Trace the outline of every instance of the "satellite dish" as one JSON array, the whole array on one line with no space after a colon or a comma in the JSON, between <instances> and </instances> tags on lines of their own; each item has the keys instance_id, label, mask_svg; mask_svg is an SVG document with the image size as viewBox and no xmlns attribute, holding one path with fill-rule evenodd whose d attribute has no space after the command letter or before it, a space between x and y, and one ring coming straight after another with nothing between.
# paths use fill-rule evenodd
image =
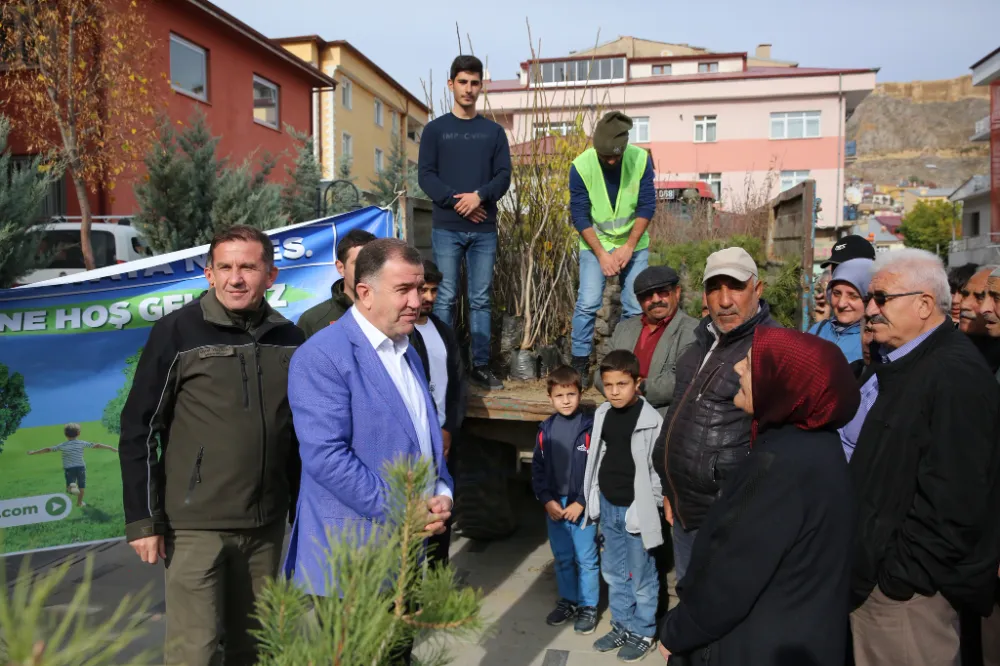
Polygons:
<instances>
[{"instance_id":1,"label":"satellite dish","mask_svg":"<svg viewBox=\"0 0 1000 666\"><path fill-rule=\"evenodd\" d=\"M665 49L660 51L660 56L670 56L674 55L673 51L669 49Z\"/></svg>"},{"instance_id":2,"label":"satellite dish","mask_svg":"<svg viewBox=\"0 0 1000 666\"><path fill-rule=\"evenodd\" d=\"M860 189L856 187L850 187L845 190L845 198L848 203L854 205L860 204L863 198L862 193Z\"/></svg>"}]
</instances>

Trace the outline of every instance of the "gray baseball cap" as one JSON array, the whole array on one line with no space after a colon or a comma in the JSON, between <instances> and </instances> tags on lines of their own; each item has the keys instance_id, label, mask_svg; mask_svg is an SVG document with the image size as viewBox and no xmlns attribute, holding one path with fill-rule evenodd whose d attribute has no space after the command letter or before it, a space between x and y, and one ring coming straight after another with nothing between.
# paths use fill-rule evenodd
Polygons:
<instances>
[{"instance_id":1,"label":"gray baseball cap","mask_svg":"<svg viewBox=\"0 0 1000 666\"><path fill-rule=\"evenodd\" d=\"M739 247L730 247L718 251L710 255L707 259L703 282L707 282L711 278L722 275L731 277L741 282L746 282L752 278L758 278L758 268L752 257L743 249Z\"/></svg>"}]
</instances>

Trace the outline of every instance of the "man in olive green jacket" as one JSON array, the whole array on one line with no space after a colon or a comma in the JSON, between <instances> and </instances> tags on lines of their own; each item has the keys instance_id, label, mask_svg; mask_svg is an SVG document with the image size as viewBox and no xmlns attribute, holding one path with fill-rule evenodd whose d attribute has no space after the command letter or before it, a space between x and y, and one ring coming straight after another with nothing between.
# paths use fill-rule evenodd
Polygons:
<instances>
[{"instance_id":1,"label":"man in olive green jacket","mask_svg":"<svg viewBox=\"0 0 1000 666\"><path fill-rule=\"evenodd\" d=\"M332 285L331 298L309 309L300 316L297 324L308 338L340 318L353 304L355 296L354 287L354 272L356 258L362 247L377 237L362 229L351 229L340 241L337 246L336 268L343 277Z\"/></svg>"},{"instance_id":2,"label":"man in olive green jacket","mask_svg":"<svg viewBox=\"0 0 1000 666\"><path fill-rule=\"evenodd\" d=\"M292 353L306 340L300 329L269 306L264 297L278 275L271 239L260 230L238 225L219 233L211 243L206 274L210 287L202 297L156 321L145 344L121 418L120 450L126 539L142 560L150 565L165 560L166 636L165 663L171 666L207 666L218 662L218 647L224 633L226 666L252 666L256 661L254 606L265 580L278 574L282 544L301 474L301 464L287 394L288 370Z\"/></svg>"},{"instance_id":3,"label":"man in olive green jacket","mask_svg":"<svg viewBox=\"0 0 1000 666\"><path fill-rule=\"evenodd\" d=\"M622 320L615 328L611 342L612 349L623 349L634 352L640 361L642 395L664 417L673 397L675 382L675 365L678 358L695 340L694 334L699 322L679 310L681 292L678 274L669 266L653 266L643 270L635 279L634 289L643 312L643 316ZM603 386L598 372L594 383L603 394Z\"/></svg>"}]
</instances>

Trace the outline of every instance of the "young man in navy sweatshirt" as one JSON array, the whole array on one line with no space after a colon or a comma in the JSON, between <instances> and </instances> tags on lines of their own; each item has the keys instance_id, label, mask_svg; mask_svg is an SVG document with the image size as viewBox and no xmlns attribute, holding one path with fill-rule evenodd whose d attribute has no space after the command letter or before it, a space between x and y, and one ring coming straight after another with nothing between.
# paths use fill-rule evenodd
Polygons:
<instances>
[{"instance_id":1,"label":"young man in navy sweatshirt","mask_svg":"<svg viewBox=\"0 0 1000 666\"><path fill-rule=\"evenodd\" d=\"M585 509L584 482L593 416L592 412L580 408L581 376L574 368L564 365L554 369L547 379L549 399L557 413L540 423L535 445L532 467L532 487L537 498L545 507L549 539L555 562L557 585L560 598L555 609L547 616L546 621L550 626L558 626L575 617L575 631L580 634L592 634L597 627L597 606L599 598L599 568L596 524L581 526L581 520Z\"/></svg>"},{"instance_id":2,"label":"young man in navy sweatshirt","mask_svg":"<svg viewBox=\"0 0 1000 666\"><path fill-rule=\"evenodd\" d=\"M455 98L452 111L429 122L420 139L418 178L419 186L433 202L432 242L435 262L443 276L433 314L453 327L460 268L467 261L467 283L471 312L470 323L472 343L472 381L486 388L495 389L504 387L488 368L491 325L491 292L497 242L496 220L497 203L509 187L511 179L511 158L506 133L500 125L477 114L476 103L482 90L483 66L479 59L472 55L457 57L452 64L448 86Z\"/></svg>"}]
</instances>

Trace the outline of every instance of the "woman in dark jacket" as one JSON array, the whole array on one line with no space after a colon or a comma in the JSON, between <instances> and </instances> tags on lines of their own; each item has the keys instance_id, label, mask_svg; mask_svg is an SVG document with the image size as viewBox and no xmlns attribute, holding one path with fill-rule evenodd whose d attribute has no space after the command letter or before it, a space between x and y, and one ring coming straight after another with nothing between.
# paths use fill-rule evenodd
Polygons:
<instances>
[{"instance_id":1,"label":"woman in dark jacket","mask_svg":"<svg viewBox=\"0 0 1000 666\"><path fill-rule=\"evenodd\" d=\"M733 403L753 415L751 452L727 481L696 537L690 568L678 587L679 605L666 616L660 630L661 650L672 664L736 666L841 666L845 663L854 512L850 477L837 429L850 421L859 406L859 387L842 352L830 342L788 329L758 327L748 357L735 366L741 385Z\"/></svg>"}]
</instances>

